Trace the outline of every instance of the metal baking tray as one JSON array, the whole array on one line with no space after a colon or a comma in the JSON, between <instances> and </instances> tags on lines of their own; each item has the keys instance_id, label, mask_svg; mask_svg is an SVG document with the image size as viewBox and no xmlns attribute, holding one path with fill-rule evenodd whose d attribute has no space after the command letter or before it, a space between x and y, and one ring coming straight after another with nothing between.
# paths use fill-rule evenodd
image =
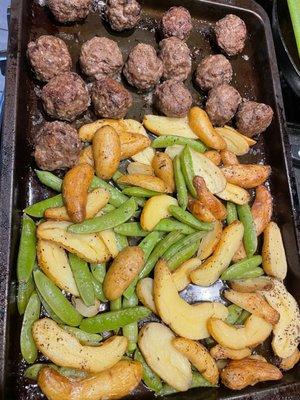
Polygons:
<instances>
[{"instance_id":1,"label":"metal baking tray","mask_svg":"<svg viewBox=\"0 0 300 400\"><path fill-rule=\"evenodd\" d=\"M71 52L74 70L78 69L77 60L81 44L95 35L111 37L118 42L125 58L133 46L140 41L157 45L155 29L162 13L172 5L183 5L189 9L193 18L194 28L188 44L192 51L194 67L207 54L217 51L211 39L211 24L228 13L234 13L244 19L250 34L243 54L231 59L234 72L233 84L243 96L270 104L274 111L274 119L267 132L261 135L257 145L242 161L263 162L271 165L272 171L269 184L274 200L274 218L281 227L289 265L287 284L289 289L300 302L300 276L298 223L292 198L292 186L290 149L286 132L283 106L277 66L269 20L262 8L250 0L184 0L178 1L142 0L143 18L135 32L115 34L100 19L99 11L93 13L81 24L60 26L54 21L47 10L31 0L12 0L10 35L7 66L5 106L1 146L0 209L0 359L1 398L19 400L39 399L44 398L35 385L21 377L25 365L21 362L19 344L20 322L15 302L16 286L15 268L22 210L27 205L49 196L51 192L38 183L33 170L32 144L37 127L46 119L37 96L40 89L31 72L26 59L26 48L28 41L44 34L54 34L65 40ZM176 400L258 399L300 399L300 365L284 375L282 381L260 384L237 393L222 387L216 389L196 389L170 396ZM144 113L151 112L151 94L140 95L131 89L134 97L134 106L128 116L141 120ZM219 298L220 282L203 292L190 284L184 296L192 301ZM142 385L128 398L143 399L154 399L154 394L145 391ZM204 94L196 91L190 79L188 83L196 103L201 104L205 99ZM96 119L90 110L77 124ZM265 344L258 350L270 359L269 345ZM103 2L98 0L97 7L103 7Z\"/></svg>"}]
</instances>

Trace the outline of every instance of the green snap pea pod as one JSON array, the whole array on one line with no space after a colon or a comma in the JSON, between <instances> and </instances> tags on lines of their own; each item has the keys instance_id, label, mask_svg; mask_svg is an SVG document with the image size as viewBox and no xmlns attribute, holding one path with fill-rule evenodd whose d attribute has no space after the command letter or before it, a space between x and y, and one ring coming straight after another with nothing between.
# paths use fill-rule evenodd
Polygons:
<instances>
[{"instance_id":1,"label":"green snap pea pod","mask_svg":"<svg viewBox=\"0 0 300 400\"><path fill-rule=\"evenodd\" d=\"M237 210L236 205L233 203L229 201L228 200L226 205L227 211L227 216L226 221L227 219L227 225L229 225L233 222L238 219Z\"/></svg>"},{"instance_id":2,"label":"green snap pea pod","mask_svg":"<svg viewBox=\"0 0 300 400\"><path fill-rule=\"evenodd\" d=\"M142 270L139 275L139 279L141 279L149 275L150 271L151 272L159 258L164 254L166 250L176 242L185 236L181 232L175 231L173 232L170 232L167 236L156 245L149 257Z\"/></svg>"},{"instance_id":3,"label":"green snap pea pod","mask_svg":"<svg viewBox=\"0 0 300 400\"><path fill-rule=\"evenodd\" d=\"M243 204L245 205L238 205L237 208L239 219L243 224L244 226L244 234L243 241L247 256L249 257L253 256L257 249L257 237L256 230L252 215L250 206L247 204Z\"/></svg>"},{"instance_id":4,"label":"green snap pea pod","mask_svg":"<svg viewBox=\"0 0 300 400\"><path fill-rule=\"evenodd\" d=\"M187 145L191 148L192 148L196 151L201 153L206 152L207 148L200 140L196 140L188 138L177 136L167 135L169 136L161 136L152 141L151 146L154 148L163 148L175 145L183 145L183 146Z\"/></svg>"},{"instance_id":5,"label":"green snap pea pod","mask_svg":"<svg viewBox=\"0 0 300 400\"><path fill-rule=\"evenodd\" d=\"M195 243L193 243L178 251L178 253L172 256L168 261L168 268L172 271L176 269L179 265L193 257L198 249L200 241L199 240Z\"/></svg>"},{"instance_id":6,"label":"green snap pea pod","mask_svg":"<svg viewBox=\"0 0 300 400\"><path fill-rule=\"evenodd\" d=\"M137 207L134 199L130 198L118 208L101 216L90 219L78 224L74 224L68 227L68 231L74 233L90 233L99 232L108 229L112 228L125 222L129 220L133 215Z\"/></svg>"},{"instance_id":7,"label":"green snap pea pod","mask_svg":"<svg viewBox=\"0 0 300 400\"><path fill-rule=\"evenodd\" d=\"M174 244L163 254L162 258L168 261L169 260L181 250L192 244L196 243L194 242L199 242L200 239L204 237L205 233L201 231L197 231L197 232L191 234L182 239L179 240Z\"/></svg>"},{"instance_id":8,"label":"green snap pea pod","mask_svg":"<svg viewBox=\"0 0 300 400\"><path fill-rule=\"evenodd\" d=\"M34 292L31 296L27 305L24 315L21 332L20 339L20 346L22 355L25 361L31 364L36 360L37 356L37 350L32 334L32 327L35 321L39 319L40 311L41 304L38 295Z\"/></svg>"},{"instance_id":9,"label":"green snap pea pod","mask_svg":"<svg viewBox=\"0 0 300 400\"><path fill-rule=\"evenodd\" d=\"M144 198L138 197L133 197L136 203L139 207L143 207L145 205L146 201Z\"/></svg>"},{"instance_id":10,"label":"green snap pea pod","mask_svg":"<svg viewBox=\"0 0 300 400\"><path fill-rule=\"evenodd\" d=\"M180 156L178 155L174 158L173 162L174 174L175 184L177 193L177 197L178 203L181 208L185 210L187 206L188 202L188 195L187 188L185 182L185 180L181 169Z\"/></svg>"},{"instance_id":11,"label":"green snap pea pod","mask_svg":"<svg viewBox=\"0 0 300 400\"><path fill-rule=\"evenodd\" d=\"M190 150L188 146L186 145L180 155L180 158L181 168L185 181L187 187L191 195L195 198L197 197L197 193L193 183L193 179L195 175L194 172L192 160Z\"/></svg>"},{"instance_id":12,"label":"green snap pea pod","mask_svg":"<svg viewBox=\"0 0 300 400\"><path fill-rule=\"evenodd\" d=\"M125 188L127 186L125 185L120 184L117 182L120 177L124 176L124 174L118 170L117 170L113 176L112 175L112 179L116 186L118 186L121 190Z\"/></svg>"},{"instance_id":13,"label":"green snap pea pod","mask_svg":"<svg viewBox=\"0 0 300 400\"><path fill-rule=\"evenodd\" d=\"M246 279L255 278L264 275L264 270L262 268L258 267L244 272L239 279Z\"/></svg>"},{"instance_id":14,"label":"green snap pea pod","mask_svg":"<svg viewBox=\"0 0 300 400\"><path fill-rule=\"evenodd\" d=\"M39 372L40 372L42 368L50 366L52 364L46 364L38 363L30 366L24 371L24 377L32 380L37 381Z\"/></svg>"},{"instance_id":15,"label":"green snap pea pod","mask_svg":"<svg viewBox=\"0 0 300 400\"><path fill-rule=\"evenodd\" d=\"M99 314L97 316L84 319L80 325L80 329L90 333L99 333L116 329L119 329L133 322L135 322L147 317L151 314L150 310L144 307L140 306L114 311L111 311Z\"/></svg>"},{"instance_id":16,"label":"green snap pea pod","mask_svg":"<svg viewBox=\"0 0 300 400\"><path fill-rule=\"evenodd\" d=\"M116 209L116 207L115 207L111 204L106 204L101 210L101 214L105 214L112 211Z\"/></svg>"},{"instance_id":17,"label":"green snap pea pod","mask_svg":"<svg viewBox=\"0 0 300 400\"><path fill-rule=\"evenodd\" d=\"M54 320L56 323L60 324L64 324L64 322L58 317L47 303L43 298L38 290L37 291L38 295L42 305L45 311L47 316Z\"/></svg>"},{"instance_id":18,"label":"green snap pea pod","mask_svg":"<svg viewBox=\"0 0 300 400\"><path fill-rule=\"evenodd\" d=\"M98 282L103 283L105 275L106 275L106 265L105 263L102 263L98 264L90 264L91 272L94 277Z\"/></svg>"},{"instance_id":19,"label":"green snap pea pod","mask_svg":"<svg viewBox=\"0 0 300 400\"><path fill-rule=\"evenodd\" d=\"M65 367L58 367L58 372L62 375L69 378L78 379L83 379L88 377L88 372L81 370L74 369Z\"/></svg>"},{"instance_id":20,"label":"green snap pea pod","mask_svg":"<svg viewBox=\"0 0 300 400\"><path fill-rule=\"evenodd\" d=\"M213 226L212 223L204 222L200 221L187 211L184 210L178 206L172 205L170 206L169 207L169 211L173 217L182 222L190 226L195 229L204 231L208 231L212 230Z\"/></svg>"},{"instance_id":21,"label":"green snap pea pod","mask_svg":"<svg viewBox=\"0 0 300 400\"><path fill-rule=\"evenodd\" d=\"M95 175L90 186L90 190L93 190L100 187L106 189L109 193L110 194L109 203L116 207L118 207L122 204L128 200L128 197L122 193L117 189L105 181L100 178L96 176Z\"/></svg>"},{"instance_id":22,"label":"green snap pea pod","mask_svg":"<svg viewBox=\"0 0 300 400\"><path fill-rule=\"evenodd\" d=\"M205 379L201 374L197 372L193 372L192 375L192 383L190 388L205 387L216 387L216 385L214 385ZM166 384L164 384L162 388L157 394L159 396L163 396L170 395L175 393L179 393L174 388Z\"/></svg>"},{"instance_id":23,"label":"green snap pea pod","mask_svg":"<svg viewBox=\"0 0 300 400\"><path fill-rule=\"evenodd\" d=\"M46 186L58 192L61 192L62 186L62 179L58 177L52 173L48 171L35 170L36 173L40 182L42 183Z\"/></svg>"},{"instance_id":24,"label":"green snap pea pod","mask_svg":"<svg viewBox=\"0 0 300 400\"><path fill-rule=\"evenodd\" d=\"M214 339L211 337L207 337L209 338L205 338L204 341L204 345L209 348L213 347L216 343Z\"/></svg>"},{"instance_id":25,"label":"green snap pea pod","mask_svg":"<svg viewBox=\"0 0 300 400\"><path fill-rule=\"evenodd\" d=\"M43 273L39 269L34 272L34 277L35 283L41 295L49 305L56 315L66 324L72 326L78 326L82 320L82 316L80 314L64 296L58 287Z\"/></svg>"},{"instance_id":26,"label":"green snap pea pod","mask_svg":"<svg viewBox=\"0 0 300 400\"><path fill-rule=\"evenodd\" d=\"M121 310L122 308L122 297L120 297L112 301L110 301L110 311L114 311ZM119 328L116 328L114 331L115 334L118 334L119 330Z\"/></svg>"},{"instance_id":27,"label":"green snap pea pod","mask_svg":"<svg viewBox=\"0 0 300 400\"><path fill-rule=\"evenodd\" d=\"M137 346L138 336L138 325L136 321L127 325L122 328L123 336L127 337L128 341L128 345L127 350L129 354L133 353ZM138 304L138 299L135 293L133 293L133 295L129 298L124 298L123 301L122 308L125 309L137 306Z\"/></svg>"},{"instance_id":28,"label":"green snap pea pod","mask_svg":"<svg viewBox=\"0 0 300 400\"><path fill-rule=\"evenodd\" d=\"M161 193L147 189L131 186L133 187L127 187L122 190L122 193L128 196L131 196L143 198L147 198L152 197L157 195L161 195Z\"/></svg>"},{"instance_id":29,"label":"green snap pea pod","mask_svg":"<svg viewBox=\"0 0 300 400\"><path fill-rule=\"evenodd\" d=\"M39 363L32 365L27 368L24 373L24 377L32 380L37 381L39 372L40 372L42 368L49 367L57 371L62 375L66 377L74 378L85 378L89 375L88 374L87 372L81 370L77 370L70 368L63 367L59 367L54 364L46 364Z\"/></svg>"},{"instance_id":30,"label":"green snap pea pod","mask_svg":"<svg viewBox=\"0 0 300 400\"><path fill-rule=\"evenodd\" d=\"M69 263L81 298L86 306L90 306L94 305L95 301L95 296L94 289L92 281L92 276L87 263L79 258L75 254L69 253Z\"/></svg>"},{"instance_id":31,"label":"green snap pea pod","mask_svg":"<svg viewBox=\"0 0 300 400\"><path fill-rule=\"evenodd\" d=\"M23 315L24 313L30 297L33 292L35 287L32 274L31 273L29 280L26 282L20 282L18 286L17 303L18 310L20 315Z\"/></svg>"},{"instance_id":32,"label":"green snap pea pod","mask_svg":"<svg viewBox=\"0 0 300 400\"><path fill-rule=\"evenodd\" d=\"M246 258L232 265L225 270L221 276L222 281L223 280L229 280L240 279L244 278L244 275L247 271L252 270L258 267L262 262L262 258L260 255L256 255L249 258Z\"/></svg>"},{"instance_id":33,"label":"green snap pea pod","mask_svg":"<svg viewBox=\"0 0 300 400\"><path fill-rule=\"evenodd\" d=\"M246 310L243 310L241 314L237 320L236 319L235 325L243 325L251 314L251 313Z\"/></svg>"},{"instance_id":34,"label":"green snap pea pod","mask_svg":"<svg viewBox=\"0 0 300 400\"><path fill-rule=\"evenodd\" d=\"M149 232L142 229L139 223L137 222L129 222L116 226L114 229L115 232L126 236L131 236L142 237L147 236Z\"/></svg>"},{"instance_id":35,"label":"green snap pea pod","mask_svg":"<svg viewBox=\"0 0 300 400\"><path fill-rule=\"evenodd\" d=\"M138 348L137 350L136 348L134 355L134 360L140 362L143 368L143 375L142 379L146 386L152 390L156 392L159 392L162 388L162 382L158 375L154 372L152 370L148 365Z\"/></svg>"},{"instance_id":36,"label":"green snap pea pod","mask_svg":"<svg viewBox=\"0 0 300 400\"><path fill-rule=\"evenodd\" d=\"M19 282L27 282L30 278L34 267L36 256L36 238L35 234L36 230L36 226L34 222L31 218L23 214L21 235L18 254L17 265L17 276Z\"/></svg>"},{"instance_id":37,"label":"green snap pea pod","mask_svg":"<svg viewBox=\"0 0 300 400\"><path fill-rule=\"evenodd\" d=\"M59 194L58 195L51 197L31 205L24 209L24 213L33 217L40 218L44 217L44 212L49 208L56 207L60 207L64 205L62 196L63 195Z\"/></svg>"},{"instance_id":38,"label":"green snap pea pod","mask_svg":"<svg viewBox=\"0 0 300 400\"><path fill-rule=\"evenodd\" d=\"M228 315L226 319L226 322L230 324L235 324L238 319L240 316L243 310L242 308L234 304L231 305L227 307L228 311Z\"/></svg>"},{"instance_id":39,"label":"green snap pea pod","mask_svg":"<svg viewBox=\"0 0 300 400\"><path fill-rule=\"evenodd\" d=\"M77 339L84 345L97 345L103 339L101 335L97 334L94 334L85 332L78 328L72 327L65 325L64 325L60 327L64 329L64 330L72 335Z\"/></svg>"},{"instance_id":40,"label":"green snap pea pod","mask_svg":"<svg viewBox=\"0 0 300 400\"><path fill-rule=\"evenodd\" d=\"M92 274L92 281L94 293L96 298L102 302L107 302L107 300L105 297L103 290L102 283L100 283Z\"/></svg>"},{"instance_id":41,"label":"green snap pea pod","mask_svg":"<svg viewBox=\"0 0 300 400\"><path fill-rule=\"evenodd\" d=\"M115 234L117 243L118 250L120 251L126 247L128 246L128 240L126 236L118 234Z\"/></svg>"},{"instance_id":42,"label":"green snap pea pod","mask_svg":"<svg viewBox=\"0 0 300 400\"><path fill-rule=\"evenodd\" d=\"M160 220L158 224L155 226L154 230L165 232L171 232L175 230L177 230L186 235L196 232L196 230L185 224L174 219L170 218L165 218L161 220Z\"/></svg>"}]
</instances>

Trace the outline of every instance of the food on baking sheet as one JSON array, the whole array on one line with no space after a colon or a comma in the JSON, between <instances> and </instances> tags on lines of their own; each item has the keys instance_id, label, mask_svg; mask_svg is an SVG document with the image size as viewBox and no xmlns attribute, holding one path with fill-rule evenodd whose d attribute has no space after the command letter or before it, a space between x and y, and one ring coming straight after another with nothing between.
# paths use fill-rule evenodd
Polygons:
<instances>
[{"instance_id":1,"label":"food on baking sheet","mask_svg":"<svg viewBox=\"0 0 300 400\"><path fill-rule=\"evenodd\" d=\"M157 86L154 95L154 104L157 110L169 117L182 117L186 116L192 104L192 97L189 91L182 82L179 82L173 79L170 79Z\"/></svg>"},{"instance_id":2,"label":"food on baking sheet","mask_svg":"<svg viewBox=\"0 0 300 400\"><path fill-rule=\"evenodd\" d=\"M182 6L176 7L172 7L163 14L161 21L161 32L163 37L176 37L182 40L187 40L189 36L192 29L192 21L191 16L188 10Z\"/></svg>"},{"instance_id":3,"label":"food on baking sheet","mask_svg":"<svg viewBox=\"0 0 300 400\"><path fill-rule=\"evenodd\" d=\"M232 56L237 54L243 51L247 34L246 26L243 20L237 16L233 14L228 14L217 22L214 29L217 43L218 45L227 55Z\"/></svg>"},{"instance_id":4,"label":"food on baking sheet","mask_svg":"<svg viewBox=\"0 0 300 400\"><path fill-rule=\"evenodd\" d=\"M65 23L79 21L86 18L90 11L92 7L92 0L48 0L47 5L57 21L61 23Z\"/></svg>"},{"instance_id":5,"label":"food on baking sheet","mask_svg":"<svg viewBox=\"0 0 300 400\"><path fill-rule=\"evenodd\" d=\"M209 90L224 83L228 83L232 80L233 72L232 67L229 61L223 54L217 54L208 56L201 61L198 65L195 74L195 80L196 82L202 90Z\"/></svg>"},{"instance_id":6,"label":"food on baking sheet","mask_svg":"<svg viewBox=\"0 0 300 400\"><path fill-rule=\"evenodd\" d=\"M192 69L190 51L186 43L176 37L171 37L162 40L159 44L159 57L163 63L163 79L174 79L180 81L185 81L191 73L191 67Z\"/></svg>"},{"instance_id":7,"label":"food on baking sheet","mask_svg":"<svg viewBox=\"0 0 300 400\"><path fill-rule=\"evenodd\" d=\"M141 14L141 7L139 3L135 0L108 0L106 10L106 16L109 23L112 29L119 32L125 30L132 29L137 25L140 20Z\"/></svg>"},{"instance_id":8,"label":"food on baking sheet","mask_svg":"<svg viewBox=\"0 0 300 400\"><path fill-rule=\"evenodd\" d=\"M271 122L273 117L273 111L271 107L265 104L252 101L244 101L239 107L236 116L236 122L238 130L246 136L251 137L255 135L263 132L267 129Z\"/></svg>"}]
</instances>

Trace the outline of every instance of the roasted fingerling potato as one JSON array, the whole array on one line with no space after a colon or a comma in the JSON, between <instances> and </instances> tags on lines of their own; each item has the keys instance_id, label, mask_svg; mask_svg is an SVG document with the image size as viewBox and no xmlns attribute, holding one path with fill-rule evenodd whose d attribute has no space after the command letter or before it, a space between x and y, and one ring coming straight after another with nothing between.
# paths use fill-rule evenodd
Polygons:
<instances>
[{"instance_id":1,"label":"roasted fingerling potato","mask_svg":"<svg viewBox=\"0 0 300 400\"><path fill-rule=\"evenodd\" d=\"M156 152L154 157L152 161L152 165L155 175L162 180L165 184L167 193L173 193L175 189L174 173L173 168L173 164L171 159L166 153L160 152Z\"/></svg>"},{"instance_id":2,"label":"roasted fingerling potato","mask_svg":"<svg viewBox=\"0 0 300 400\"><path fill-rule=\"evenodd\" d=\"M221 157L219 152L215 150L208 150L210 151L206 151L203 153L205 157L207 157L211 161L217 166L221 164Z\"/></svg>"},{"instance_id":3,"label":"roasted fingerling potato","mask_svg":"<svg viewBox=\"0 0 300 400\"><path fill-rule=\"evenodd\" d=\"M256 229L257 236L259 236L265 229L271 220L273 209L273 200L271 195L268 189L265 186L261 185L256 188L256 193L254 202L251 208L251 211Z\"/></svg>"},{"instance_id":4,"label":"roasted fingerling potato","mask_svg":"<svg viewBox=\"0 0 300 400\"><path fill-rule=\"evenodd\" d=\"M254 188L258 186L263 184L268 178L271 172L271 168L267 165L253 164L240 164L236 165L232 165L228 166L222 168L222 172L229 183L239 186L246 189Z\"/></svg>"}]
</instances>

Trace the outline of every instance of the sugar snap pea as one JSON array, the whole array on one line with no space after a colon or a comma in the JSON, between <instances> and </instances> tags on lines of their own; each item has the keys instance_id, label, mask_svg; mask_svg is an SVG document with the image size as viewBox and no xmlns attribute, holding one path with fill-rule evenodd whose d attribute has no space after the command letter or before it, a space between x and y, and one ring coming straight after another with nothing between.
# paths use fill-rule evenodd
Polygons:
<instances>
[{"instance_id":1,"label":"sugar snap pea","mask_svg":"<svg viewBox=\"0 0 300 400\"><path fill-rule=\"evenodd\" d=\"M54 320L56 323L60 324L64 324L64 323L55 313L51 308L49 305L43 298L39 291L37 290L38 295L42 305L45 311L47 316Z\"/></svg>"},{"instance_id":2,"label":"sugar snap pea","mask_svg":"<svg viewBox=\"0 0 300 400\"><path fill-rule=\"evenodd\" d=\"M200 240L199 242L199 239L198 241L189 245L188 245L184 248L182 248L168 260L168 268L172 271L176 269L179 265L193 257L198 249Z\"/></svg>"},{"instance_id":3,"label":"sugar snap pea","mask_svg":"<svg viewBox=\"0 0 300 400\"><path fill-rule=\"evenodd\" d=\"M100 283L92 274L92 281L95 297L102 302L107 302L107 300L105 297L103 289L102 283Z\"/></svg>"},{"instance_id":4,"label":"sugar snap pea","mask_svg":"<svg viewBox=\"0 0 300 400\"><path fill-rule=\"evenodd\" d=\"M243 310L242 308L234 304L231 304L231 305L227 307L228 311L228 315L226 319L226 322L230 324L235 324L236 320L237 321L241 314Z\"/></svg>"},{"instance_id":5,"label":"sugar snap pea","mask_svg":"<svg viewBox=\"0 0 300 400\"><path fill-rule=\"evenodd\" d=\"M238 205L237 208L239 219L243 224L244 226L244 234L243 241L247 256L249 257L253 256L257 249L257 239L256 230L252 215L250 206L247 204L243 204L245 205Z\"/></svg>"},{"instance_id":6,"label":"sugar snap pea","mask_svg":"<svg viewBox=\"0 0 300 400\"><path fill-rule=\"evenodd\" d=\"M126 236L122 235L116 233L115 236L116 236L117 246L119 251L120 251L124 248L128 246L128 240Z\"/></svg>"},{"instance_id":7,"label":"sugar snap pea","mask_svg":"<svg viewBox=\"0 0 300 400\"><path fill-rule=\"evenodd\" d=\"M32 380L37 381L39 372L41 371L41 369L51 365L47 364L38 363L30 366L24 371L24 377Z\"/></svg>"},{"instance_id":8,"label":"sugar snap pea","mask_svg":"<svg viewBox=\"0 0 300 400\"><path fill-rule=\"evenodd\" d=\"M187 187L191 195L195 198L197 197L197 193L193 183L193 179L195 175L192 160L191 153L189 147L186 145L180 155L180 158L181 168L185 181Z\"/></svg>"},{"instance_id":9,"label":"sugar snap pea","mask_svg":"<svg viewBox=\"0 0 300 400\"><path fill-rule=\"evenodd\" d=\"M122 193L128 196L132 196L136 197L147 198L152 197L157 195L161 195L161 193L147 189L131 186L133 187L127 187L122 190Z\"/></svg>"},{"instance_id":10,"label":"sugar snap pea","mask_svg":"<svg viewBox=\"0 0 300 400\"><path fill-rule=\"evenodd\" d=\"M213 226L212 223L204 222L200 221L187 211L184 210L178 206L172 205L170 206L169 207L169 211L173 217L182 222L190 226L195 229L204 231L208 231L212 230Z\"/></svg>"},{"instance_id":11,"label":"sugar snap pea","mask_svg":"<svg viewBox=\"0 0 300 400\"><path fill-rule=\"evenodd\" d=\"M95 296L94 289L92 281L92 276L87 263L79 258L75 254L69 253L69 262L80 296L86 306L92 306L95 302Z\"/></svg>"},{"instance_id":12,"label":"sugar snap pea","mask_svg":"<svg viewBox=\"0 0 300 400\"><path fill-rule=\"evenodd\" d=\"M25 314L24 313L30 297L33 292L35 287L32 274L31 273L30 277L27 282L23 282L21 281L18 286L17 301L17 305L20 316L21 315Z\"/></svg>"},{"instance_id":13,"label":"sugar snap pea","mask_svg":"<svg viewBox=\"0 0 300 400\"><path fill-rule=\"evenodd\" d=\"M74 233L90 233L99 232L108 229L110 229L127 221L132 217L137 207L134 199L131 198L122 204L116 209L101 216L90 219L78 224L73 224L68 227L68 231Z\"/></svg>"},{"instance_id":14,"label":"sugar snap pea","mask_svg":"<svg viewBox=\"0 0 300 400\"><path fill-rule=\"evenodd\" d=\"M102 263L98 264L90 264L91 272L94 277L98 282L103 283L105 275L106 275L106 265L105 263Z\"/></svg>"},{"instance_id":15,"label":"sugar snap pea","mask_svg":"<svg viewBox=\"0 0 300 400\"><path fill-rule=\"evenodd\" d=\"M173 162L174 174L175 184L177 193L177 197L178 203L181 208L185 210L187 206L188 202L188 195L187 188L185 182L185 181L181 168L180 158L178 154L174 159Z\"/></svg>"},{"instance_id":16,"label":"sugar snap pea","mask_svg":"<svg viewBox=\"0 0 300 400\"><path fill-rule=\"evenodd\" d=\"M64 330L72 335L82 343L80 344L87 345L99 345L99 343L102 339L102 336L98 334L94 334L85 332L78 328L72 327L66 325L62 325L61 328L65 329Z\"/></svg>"},{"instance_id":17,"label":"sugar snap pea","mask_svg":"<svg viewBox=\"0 0 300 400\"><path fill-rule=\"evenodd\" d=\"M122 204L128 200L128 197L122 193L117 189L105 181L100 178L95 176L92 181L92 182L90 186L90 190L92 190L100 187L106 189L109 193L110 194L109 203L116 207L118 207Z\"/></svg>"},{"instance_id":18,"label":"sugar snap pea","mask_svg":"<svg viewBox=\"0 0 300 400\"><path fill-rule=\"evenodd\" d=\"M122 329L123 334L128 340L128 345L127 350L129 354L133 353L137 346L138 334L138 325L136 321L124 326ZM138 305L138 299L135 293L133 293L131 297L127 298L124 298L123 301L122 308L124 309L133 307Z\"/></svg>"},{"instance_id":19,"label":"sugar snap pea","mask_svg":"<svg viewBox=\"0 0 300 400\"><path fill-rule=\"evenodd\" d=\"M116 226L114 229L115 232L122 235L129 236L142 237L147 236L149 232L142 229L139 223L137 222L129 222Z\"/></svg>"},{"instance_id":20,"label":"sugar snap pea","mask_svg":"<svg viewBox=\"0 0 300 400\"><path fill-rule=\"evenodd\" d=\"M162 258L168 261L169 260L180 251L190 245L196 243L194 242L199 242L200 239L204 237L206 233L205 233L201 231L197 231L197 232L191 234L182 239L179 240L175 243L163 254Z\"/></svg>"},{"instance_id":21,"label":"sugar snap pea","mask_svg":"<svg viewBox=\"0 0 300 400\"><path fill-rule=\"evenodd\" d=\"M238 279L246 279L255 278L263 275L264 274L264 270L262 268L258 267L257 267L244 272L244 274Z\"/></svg>"},{"instance_id":22,"label":"sugar snap pea","mask_svg":"<svg viewBox=\"0 0 300 400\"><path fill-rule=\"evenodd\" d=\"M42 183L46 186L58 192L61 192L62 184L62 179L58 177L49 171L35 170L36 173L40 182Z\"/></svg>"},{"instance_id":23,"label":"sugar snap pea","mask_svg":"<svg viewBox=\"0 0 300 400\"><path fill-rule=\"evenodd\" d=\"M176 230L177 230L186 235L196 232L196 230L185 224L181 222L171 218L165 218L160 220L158 224L155 226L154 230L165 232L170 232Z\"/></svg>"},{"instance_id":24,"label":"sugar snap pea","mask_svg":"<svg viewBox=\"0 0 300 400\"><path fill-rule=\"evenodd\" d=\"M207 149L205 145L199 140L195 140L193 139L176 136L169 135L167 136L161 136L157 138L152 141L151 146L154 148L163 148L175 145L183 145L183 146L187 145L191 148L192 148L196 151L202 153L206 151Z\"/></svg>"},{"instance_id":25,"label":"sugar snap pea","mask_svg":"<svg viewBox=\"0 0 300 400\"><path fill-rule=\"evenodd\" d=\"M152 370L148 365L138 348L137 350L136 348L134 355L134 360L140 362L143 368L143 375L142 379L146 386L152 390L156 392L159 392L162 388L162 382L158 375L154 372Z\"/></svg>"},{"instance_id":26,"label":"sugar snap pea","mask_svg":"<svg viewBox=\"0 0 300 400\"><path fill-rule=\"evenodd\" d=\"M115 207L111 204L107 204L101 209L100 213L101 211L101 215L104 214L105 214L112 211L116 209L116 207Z\"/></svg>"},{"instance_id":27,"label":"sugar snap pea","mask_svg":"<svg viewBox=\"0 0 300 400\"><path fill-rule=\"evenodd\" d=\"M251 313L246 310L242 310L242 312L239 317L235 322L235 325L243 325L251 314Z\"/></svg>"},{"instance_id":28,"label":"sugar snap pea","mask_svg":"<svg viewBox=\"0 0 300 400\"><path fill-rule=\"evenodd\" d=\"M33 217L40 218L44 217L44 212L49 208L56 207L60 207L64 205L62 196L63 195L59 194L58 195L48 198L39 202L33 204L24 209L24 213Z\"/></svg>"},{"instance_id":29,"label":"sugar snap pea","mask_svg":"<svg viewBox=\"0 0 300 400\"><path fill-rule=\"evenodd\" d=\"M222 281L223 280L229 280L240 279L244 278L245 273L258 267L262 262L262 258L260 255L256 255L249 258L246 258L232 265L225 270L221 276Z\"/></svg>"},{"instance_id":30,"label":"sugar snap pea","mask_svg":"<svg viewBox=\"0 0 300 400\"><path fill-rule=\"evenodd\" d=\"M63 376L76 379L85 378L88 376L88 372L81 370L77 370L70 368L63 367L59 367L54 364L46 364L38 363L33 365L32 365L27 368L24 373L24 377L25 377L32 380L37 381L39 372L40 372L42 368L49 367L59 372Z\"/></svg>"},{"instance_id":31,"label":"sugar snap pea","mask_svg":"<svg viewBox=\"0 0 300 400\"><path fill-rule=\"evenodd\" d=\"M32 334L32 327L34 323L39 317L41 304L38 296L36 292L33 292L29 300L25 311L23 320L22 325L20 339L20 346L22 355L26 362L33 364L37 357L37 350Z\"/></svg>"},{"instance_id":32,"label":"sugar snap pea","mask_svg":"<svg viewBox=\"0 0 300 400\"><path fill-rule=\"evenodd\" d=\"M191 387L189 388L206 387L216 387L216 385L214 385L205 379L201 374L197 372L193 372L192 375L192 380ZM162 389L156 394L159 396L163 396L170 395L176 393L177 393L176 389L166 384L162 386Z\"/></svg>"},{"instance_id":33,"label":"sugar snap pea","mask_svg":"<svg viewBox=\"0 0 300 400\"><path fill-rule=\"evenodd\" d=\"M151 314L150 310L144 307L140 306L114 311L111 311L99 314L97 316L84 319L80 325L80 329L90 333L99 333L112 330L121 328L131 323L139 320L145 318Z\"/></svg>"},{"instance_id":34,"label":"sugar snap pea","mask_svg":"<svg viewBox=\"0 0 300 400\"><path fill-rule=\"evenodd\" d=\"M110 301L110 311L114 311L121 310L122 308L122 297L120 297L112 301ZM119 330L119 328L116 328L114 331L115 334L118 334Z\"/></svg>"},{"instance_id":35,"label":"sugar snap pea","mask_svg":"<svg viewBox=\"0 0 300 400\"><path fill-rule=\"evenodd\" d=\"M118 186L121 190L125 188L127 186L125 185L120 184L117 182L120 177L124 176L124 174L120 171L118 169L112 177L112 179L116 186Z\"/></svg>"},{"instance_id":36,"label":"sugar snap pea","mask_svg":"<svg viewBox=\"0 0 300 400\"><path fill-rule=\"evenodd\" d=\"M36 230L36 226L34 222L31 218L23 214L21 235L18 254L17 265L17 276L19 282L26 282L29 280L33 270L36 257L36 238L35 234Z\"/></svg>"},{"instance_id":37,"label":"sugar snap pea","mask_svg":"<svg viewBox=\"0 0 300 400\"><path fill-rule=\"evenodd\" d=\"M238 219L237 211L236 206L235 204L229 201L228 200L226 205L227 211L227 216L226 221L227 219L227 225L229 225L233 222Z\"/></svg>"},{"instance_id":38,"label":"sugar snap pea","mask_svg":"<svg viewBox=\"0 0 300 400\"><path fill-rule=\"evenodd\" d=\"M78 326L82 320L82 316L80 314L64 296L57 286L42 272L39 269L33 272L34 276L35 283L41 295L49 305L56 315L66 324L72 326Z\"/></svg>"}]
</instances>

